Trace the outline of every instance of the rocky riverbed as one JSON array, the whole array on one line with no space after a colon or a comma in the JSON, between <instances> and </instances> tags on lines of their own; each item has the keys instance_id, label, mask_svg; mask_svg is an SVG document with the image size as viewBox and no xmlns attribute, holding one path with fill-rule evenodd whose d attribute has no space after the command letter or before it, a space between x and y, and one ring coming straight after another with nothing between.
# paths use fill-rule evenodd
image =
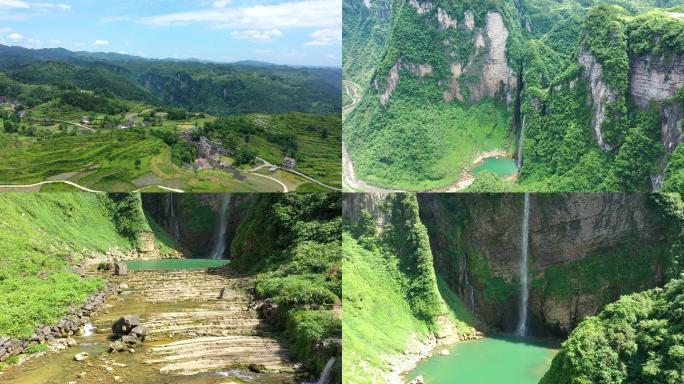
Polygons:
<instances>
[{"instance_id":1,"label":"rocky riverbed","mask_svg":"<svg viewBox=\"0 0 684 384\"><path fill-rule=\"evenodd\" d=\"M91 336L73 336L73 346L29 360L20 366L9 367L0 377L0 381L21 384L161 383L200 383L204 384L257 382L262 383L294 383L295 366L287 360L287 351L278 340L280 335L259 319L256 303L252 302L248 289L251 285L249 278L211 274L197 270L177 271L138 271L111 278L113 284L124 288L119 296L115 295L106 300L100 313L90 319L96 330ZM131 314L139 316L140 324L147 328L145 342L117 352L110 353L112 324L122 317Z\"/></svg>"}]
</instances>

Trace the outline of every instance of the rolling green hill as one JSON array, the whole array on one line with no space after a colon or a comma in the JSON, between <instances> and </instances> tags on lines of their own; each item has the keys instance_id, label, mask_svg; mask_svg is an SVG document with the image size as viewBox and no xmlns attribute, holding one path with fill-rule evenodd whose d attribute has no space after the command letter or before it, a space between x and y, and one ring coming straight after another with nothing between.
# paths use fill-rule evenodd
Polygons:
<instances>
[{"instance_id":1,"label":"rolling green hill","mask_svg":"<svg viewBox=\"0 0 684 384\"><path fill-rule=\"evenodd\" d=\"M232 64L152 60L114 54L94 54L57 49L33 50L17 47L0 47L0 148L6 156L0 168L0 184L24 184L70 181L80 185L106 191L132 191L160 186L191 191L320 191L339 188L341 181L341 73L339 69L278 66L266 63L243 62ZM197 150L202 134L229 149L210 164L197 158L208 155ZM279 166L287 156L297 160L296 172L263 168L257 157ZM65 186L48 185L40 188L53 189ZM192 141L182 134L192 132Z\"/></svg>"}]
</instances>

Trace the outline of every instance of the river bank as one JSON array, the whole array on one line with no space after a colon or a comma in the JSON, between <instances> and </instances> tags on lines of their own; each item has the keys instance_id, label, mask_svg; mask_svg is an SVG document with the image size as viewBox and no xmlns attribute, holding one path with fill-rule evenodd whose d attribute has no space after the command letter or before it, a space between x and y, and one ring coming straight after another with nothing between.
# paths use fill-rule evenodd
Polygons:
<instances>
[{"instance_id":1,"label":"river bank","mask_svg":"<svg viewBox=\"0 0 684 384\"><path fill-rule=\"evenodd\" d=\"M88 335L82 333L73 337L72 348L53 348L52 352L29 359L20 365L11 366L1 374L0 379L20 384L57 383L87 384L96 383L197 383L206 384L232 382L239 383L256 380L265 383L294 383L296 366L288 360L287 349L280 343L281 335L259 318L256 305L249 291L253 283L250 277L209 274L203 270L176 270L172 271L134 271L125 276L109 276L110 284L120 288L121 294L107 297L99 314L90 319L96 331ZM116 319L129 314L138 315L149 331L144 343L122 352L109 353L111 326ZM81 362L74 359L80 353L87 353L89 357Z\"/></svg>"}]
</instances>

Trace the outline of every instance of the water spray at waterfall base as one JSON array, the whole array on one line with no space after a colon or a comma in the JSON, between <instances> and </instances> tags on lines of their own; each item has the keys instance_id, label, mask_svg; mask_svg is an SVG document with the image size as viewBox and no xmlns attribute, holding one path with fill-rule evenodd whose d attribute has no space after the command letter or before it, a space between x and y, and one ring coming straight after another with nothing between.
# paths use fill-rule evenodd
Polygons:
<instances>
[{"instance_id":1,"label":"water spray at waterfall base","mask_svg":"<svg viewBox=\"0 0 684 384\"><path fill-rule=\"evenodd\" d=\"M214 241L210 255L210 259L222 259L226 248L226 232L228 219L227 212L230 204L231 196L230 194L223 194L222 196L218 219L218 224L216 227L213 240Z\"/></svg>"},{"instance_id":2,"label":"water spray at waterfall base","mask_svg":"<svg viewBox=\"0 0 684 384\"><path fill-rule=\"evenodd\" d=\"M528 301L529 297L528 274L528 259L529 237L529 193L524 193L524 203L522 227L522 245L520 267L521 295L519 309L519 319L516 332L517 336L525 336L527 332Z\"/></svg>"}]
</instances>

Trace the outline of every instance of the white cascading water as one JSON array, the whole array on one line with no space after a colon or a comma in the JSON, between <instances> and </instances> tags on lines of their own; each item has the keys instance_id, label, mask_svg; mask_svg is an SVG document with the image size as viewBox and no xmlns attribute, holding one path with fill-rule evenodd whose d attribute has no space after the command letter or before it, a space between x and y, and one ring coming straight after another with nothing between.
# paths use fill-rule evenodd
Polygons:
<instances>
[{"instance_id":1,"label":"white cascading water","mask_svg":"<svg viewBox=\"0 0 684 384\"><path fill-rule=\"evenodd\" d=\"M523 154L523 146L524 136L525 122L526 116L523 116L523 120L522 124L521 129L518 146L517 155L517 159L516 163L518 170L520 170L522 166Z\"/></svg>"},{"instance_id":2,"label":"white cascading water","mask_svg":"<svg viewBox=\"0 0 684 384\"><path fill-rule=\"evenodd\" d=\"M463 261L464 259L464 284L466 288L468 294L469 302L469 308L473 311L475 307L474 292L474 288L471 284L469 280L467 258L464 254Z\"/></svg>"},{"instance_id":3,"label":"white cascading water","mask_svg":"<svg viewBox=\"0 0 684 384\"><path fill-rule=\"evenodd\" d=\"M226 240L225 238L228 220L227 213L231 198L231 194L223 194L221 202L218 220L218 225L216 228L214 236L214 243L210 255L210 259L222 259L226 246Z\"/></svg>"},{"instance_id":4,"label":"white cascading water","mask_svg":"<svg viewBox=\"0 0 684 384\"><path fill-rule=\"evenodd\" d=\"M336 359L335 357L330 357L325 366L317 383L318 384L327 384L331 382L332 369Z\"/></svg>"},{"instance_id":5,"label":"white cascading water","mask_svg":"<svg viewBox=\"0 0 684 384\"><path fill-rule=\"evenodd\" d=\"M83 335L84 337L88 337L93 335L96 328L93 324L89 323L86 323L84 326L83 331Z\"/></svg>"},{"instance_id":6,"label":"white cascading water","mask_svg":"<svg viewBox=\"0 0 684 384\"><path fill-rule=\"evenodd\" d=\"M527 331L528 300L529 298L528 275L528 251L529 229L529 193L524 193L524 209L522 225L522 244L520 268L521 294L519 313L519 320L516 333L520 336L525 336Z\"/></svg>"}]
</instances>

